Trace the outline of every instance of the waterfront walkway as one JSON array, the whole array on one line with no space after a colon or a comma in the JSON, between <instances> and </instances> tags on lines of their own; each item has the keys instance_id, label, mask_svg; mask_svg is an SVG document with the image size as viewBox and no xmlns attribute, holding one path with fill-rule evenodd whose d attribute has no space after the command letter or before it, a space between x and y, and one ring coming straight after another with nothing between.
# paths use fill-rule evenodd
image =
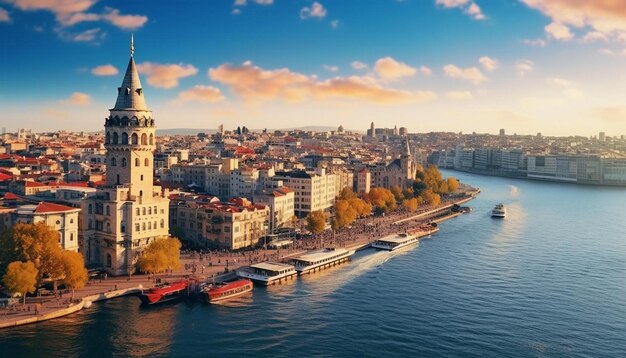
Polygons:
<instances>
[{"instance_id":1,"label":"waterfront walkway","mask_svg":"<svg viewBox=\"0 0 626 358\"><path fill-rule=\"evenodd\" d=\"M454 204L459 205L473 199L478 192L473 190L461 196L450 199L437 208L425 208L416 213L397 211L385 216L372 216L358 220L349 228L341 229L334 233L330 229L321 234L295 241L293 247L277 249L261 249L234 253L225 251L202 253L194 252L181 254L182 269L177 271L155 276L164 280L173 281L189 277L194 277L200 280L219 280L220 276L237 268L264 261L284 261L290 257L302 254L309 250L327 246L335 246L358 250L369 247L372 241L391 234L416 229L428 221L441 221L459 215L449 211ZM148 275L131 275L89 280L85 287L75 291L73 302L70 292L64 292L57 297L51 296L28 297L26 305L18 304L9 309L0 309L0 328L4 328L39 322L64 316L88 307L92 302L140 293L142 289L154 286L156 277Z\"/></svg>"}]
</instances>

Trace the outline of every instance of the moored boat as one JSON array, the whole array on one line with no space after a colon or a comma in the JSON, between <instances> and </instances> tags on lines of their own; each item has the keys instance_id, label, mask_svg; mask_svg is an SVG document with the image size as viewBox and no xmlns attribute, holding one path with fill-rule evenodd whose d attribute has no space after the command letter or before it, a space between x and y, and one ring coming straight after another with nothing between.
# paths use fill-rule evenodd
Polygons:
<instances>
[{"instance_id":1,"label":"moored boat","mask_svg":"<svg viewBox=\"0 0 626 358\"><path fill-rule=\"evenodd\" d=\"M355 250L349 250L342 248L324 248L326 249L315 250L291 259L290 262L295 268L299 275L301 275L326 268L349 260L351 256L355 253Z\"/></svg>"},{"instance_id":2,"label":"moored boat","mask_svg":"<svg viewBox=\"0 0 626 358\"><path fill-rule=\"evenodd\" d=\"M201 294L206 301L210 303L214 303L226 300L240 296L250 292L253 290L253 282L247 279L240 279L235 281L214 285L206 286L201 292Z\"/></svg>"},{"instance_id":3,"label":"moored boat","mask_svg":"<svg viewBox=\"0 0 626 358\"><path fill-rule=\"evenodd\" d=\"M502 204L497 204L492 211L491 216L495 218L505 218L506 216L506 209L504 205Z\"/></svg>"},{"instance_id":4,"label":"moored boat","mask_svg":"<svg viewBox=\"0 0 626 358\"><path fill-rule=\"evenodd\" d=\"M263 262L256 264L237 270L237 276L244 278L249 279L261 285L268 286L287 281L293 279L297 274L294 266L289 264L273 262Z\"/></svg>"},{"instance_id":5,"label":"moored boat","mask_svg":"<svg viewBox=\"0 0 626 358\"><path fill-rule=\"evenodd\" d=\"M187 291L188 284L188 280L183 280L170 283L163 283L156 286L152 288L142 291L141 295L139 296L143 303L150 305L174 300L185 296Z\"/></svg>"}]
</instances>

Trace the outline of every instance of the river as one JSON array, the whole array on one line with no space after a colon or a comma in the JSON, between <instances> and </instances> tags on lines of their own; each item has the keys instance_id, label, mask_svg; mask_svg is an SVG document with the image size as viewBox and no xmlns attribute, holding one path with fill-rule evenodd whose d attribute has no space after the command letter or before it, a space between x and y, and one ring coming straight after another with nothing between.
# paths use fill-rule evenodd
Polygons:
<instances>
[{"instance_id":1,"label":"river","mask_svg":"<svg viewBox=\"0 0 626 358\"><path fill-rule=\"evenodd\" d=\"M96 304L77 314L49 322L0 331L0 346L4 357L86 356L251 357L618 357L626 354L626 189L567 185L445 172L483 190L478 198L468 203L474 211L441 224L441 231L411 248L392 253L367 250L358 253L350 263L300 279L284 286L255 289L254 294L223 305L183 303L145 308L135 296ZM505 220L491 219L490 210L500 201L508 207L508 214Z\"/></svg>"}]
</instances>

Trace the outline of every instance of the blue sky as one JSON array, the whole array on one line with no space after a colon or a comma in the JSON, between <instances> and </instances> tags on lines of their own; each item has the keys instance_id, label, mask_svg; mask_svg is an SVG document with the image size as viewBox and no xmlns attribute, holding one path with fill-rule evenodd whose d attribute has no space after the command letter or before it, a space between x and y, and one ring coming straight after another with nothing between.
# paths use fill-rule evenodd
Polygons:
<instances>
[{"instance_id":1,"label":"blue sky","mask_svg":"<svg viewBox=\"0 0 626 358\"><path fill-rule=\"evenodd\" d=\"M505 127L509 133L579 134L590 135L602 130L611 135L626 134L625 77L626 6L607 0L600 0L581 5L578 0L316 0L107 1L85 0L0 0L0 88L1 126L13 131L18 125L40 130L99 130L112 105L128 59L130 34L134 32L136 55L147 100L160 128L214 128L223 122L227 126L245 125L251 128L275 128L313 124L365 129L372 120L379 126L406 126L412 132L437 131L492 132Z\"/></svg>"}]
</instances>

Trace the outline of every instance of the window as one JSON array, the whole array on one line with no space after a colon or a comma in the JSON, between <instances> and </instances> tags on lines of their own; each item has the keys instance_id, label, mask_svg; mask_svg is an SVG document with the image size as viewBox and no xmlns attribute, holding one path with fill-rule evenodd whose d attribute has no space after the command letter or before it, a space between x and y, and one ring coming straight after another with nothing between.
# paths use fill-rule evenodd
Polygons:
<instances>
[{"instance_id":1,"label":"window","mask_svg":"<svg viewBox=\"0 0 626 358\"><path fill-rule=\"evenodd\" d=\"M56 224L59 225L60 225L61 221L60 223L60 220L56 220Z\"/></svg>"},{"instance_id":2,"label":"window","mask_svg":"<svg viewBox=\"0 0 626 358\"><path fill-rule=\"evenodd\" d=\"M139 216L140 214L140 208L136 208L136 215Z\"/></svg>"},{"instance_id":3,"label":"window","mask_svg":"<svg viewBox=\"0 0 626 358\"><path fill-rule=\"evenodd\" d=\"M152 208L150 207L148 207L148 215L152 215Z\"/></svg>"},{"instance_id":4,"label":"window","mask_svg":"<svg viewBox=\"0 0 626 358\"><path fill-rule=\"evenodd\" d=\"M120 228L121 233L125 233L125 224L123 221L121 224L121 230Z\"/></svg>"},{"instance_id":5,"label":"window","mask_svg":"<svg viewBox=\"0 0 626 358\"><path fill-rule=\"evenodd\" d=\"M146 215L146 207L143 207L142 210L142 215Z\"/></svg>"},{"instance_id":6,"label":"window","mask_svg":"<svg viewBox=\"0 0 626 358\"><path fill-rule=\"evenodd\" d=\"M147 158L145 158L144 162L144 166L148 167L149 165L149 159Z\"/></svg>"},{"instance_id":7,"label":"window","mask_svg":"<svg viewBox=\"0 0 626 358\"><path fill-rule=\"evenodd\" d=\"M138 144L138 137L136 133L133 133L131 136L131 144Z\"/></svg>"},{"instance_id":8,"label":"window","mask_svg":"<svg viewBox=\"0 0 626 358\"><path fill-rule=\"evenodd\" d=\"M150 222L148 222L148 230L152 230L152 223Z\"/></svg>"},{"instance_id":9,"label":"window","mask_svg":"<svg viewBox=\"0 0 626 358\"><path fill-rule=\"evenodd\" d=\"M144 180L144 176L142 175L140 175L140 181L143 181Z\"/></svg>"},{"instance_id":10,"label":"window","mask_svg":"<svg viewBox=\"0 0 626 358\"><path fill-rule=\"evenodd\" d=\"M74 239L73 233L70 233L70 241L73 241Z\"/></svg>"},{"instance_id":11,"label":"window","mask_svg":"<svg viewBox=\"0 0 626 358\"><path fill-rule=\"evenodd\" d=\"M138 232L140 231L140 225L141 224L137 223L135 225L135 231Z\"/></svg>"},{"instance_id":12,"label":"window","mask_svg":"<svg viewBox=\"0 0 626 358\"><path fill-rule=\"evenodd\" d=\"M142 223L142 230L145 231L146 229L146 223L144 223L146 222Z\"/></svg>"},{"instance_id":13,"label":"window","mask_svg":"<svg viewBox=\"0 0 626 358\"><path fill-rule=\"evenodd\" d=\"M127 163L127 162L126 158L122 158L121 165L122 167L126 167Z\"/></svg>"},{"instance_id":14,"label":"window","mask_svg":"<svg viewBox=\"0 0 626 358\"><path fill-rule=\"evenodd\" d=\"M128 144L128 134L126 133L122 133L121 142L121 144Z\"/></svg>"},{"instance_id":15,"label":"window","mask_svg":"<svg viewBox=\"0 0 626 358\"><path fill-rule=\"evenodd\" d=\"M164 219L161 219L160 224L160 228L162 228L163 230L164 226Z\"/></svg>"},{"instance_id":16,"label":"window","mask_svg":"<svg viewBox=\"0 0 626 358\"><path fill-rule=\"evenodd\" d=\"M110 208L108 204L105 208L106 215L109 216L110 216Z\"/></svg>"},{"instance_id":17,"label":"window","mask_svg":"<svg viewBox=\"0 0 626 358\"><path fill-rule=\"evenodd\" d=\"M108 221L106 224L106 231L109 233L111 233L111 225Z\"/></svg>"},{"instance_id":18,"label":"window","mask_svg":"<svg viewBox=\"0 0 626 358\"><path fill-rule=\"evenodd\" d=\"M118 135L115 131L112 136L112 144L118 144Z\"/></svg>"},{"instance_id":19,"label":"window","mask_svg":"<svg viewBox=\"0 0 626 358\"><path fill-rule=\"evenodd\" d=\"M141 144L143 145L147 145L148 143L147 134L145 133L144 132L141 136Z\"/></svg>"},{"instance_id":20,"label":"window","mask_svg":"<svg viewBox=\"0 0 626 358\"><path fill-rule=\"evenodd\" d=\"M112 157L114 158L111 158L111 166L116 166L117 164L116 158Z\"/></svg>"},{"instance_id":21,"label":"window","mask_svg":"<svg viewBox=\"0 0 626 358\"><path fill-rule=\"evenodd\" d=\"M157 214L158 210L157 211L157 206L154 206L154 214Z\"/></svg>"},{"instance_id":22,"label":"window","mask_svg":"<svg viewBox=\"0 0 626 358\"><path fill-rule=\"evenodd\" d=\"M110 254L107 254L106 259L106 265L107 267L111 267L112 265L112 258Z\"/></svg>"},{"instance_id":23,"label":"window","mask_svg":"<svg viewBox=\"0 0 626 358\"><path fill-rule=\"evenodd\" d=\"M105 138L105 143L108 144L110 143L110 132L107 132Z\"/></svg>"},{"instance_id":24,"label":"window","mask_svg":"<svg viewBox=\"0 0 626 358\"><path fill-rule=\"evenodd\" d=\"M143 196L143 192L144 191L140 190L139 195L141 198Z\"/></svg>"},{"instance_id":25,"label":"window","mask_svg":"<svg viewBox=\"0 0 626 358\"><path fill-rule=\"evenodd\" d=\"M138 167L140 166L140 160L139 158L135 158L135 166Z\"/></svg>"},{"instance_id":26,"label":"window","mask_svg":"<svg viewBox=\"0 0 626 358\"><path fill-rule=\"evenodd\" d=\"M154 135L152 134L150 134L149 144L152 145L154 144Z\"/></svg>"},{"instance_id":27,"label":"window","mask_svg":"<svg viewBox=\"0 0 626 358\"><path fill-rule=\"evenodd\" d=\"M88 214L92 214L92 204L89 204L88 207Z\"/></svg>"},{"instance_id":28,"label":"window","mask_svg":"<svg viewBox=\"0 0 626 358\"><path fill-rule=\"evenodd\" d=\"M157 228L157 223L158 222L154 221L153 226L156 231Z\"/></svg>"},{"instance_id":29,"label":"window","mask_svg":"<svg viewBox=\"0 0 626 358\"><path fill-rule=\"evenodd\" d=\"M88 223L88 229L89 229L91 230L93 226L92 220L89 220Z\"/></svg>"}]
</instances>

